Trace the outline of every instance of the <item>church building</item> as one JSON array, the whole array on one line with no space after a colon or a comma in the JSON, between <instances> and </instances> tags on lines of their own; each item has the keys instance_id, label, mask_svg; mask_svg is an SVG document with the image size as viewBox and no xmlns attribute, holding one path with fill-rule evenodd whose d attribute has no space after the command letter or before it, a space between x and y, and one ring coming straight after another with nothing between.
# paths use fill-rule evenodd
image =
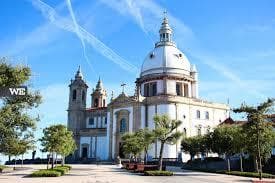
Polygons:
<instances>
[{"instance_id":1,"label":"church building","mask_svg":"<svg viewBox=\"0 0 275 183\"><path fill-rule=\"evenodd\" d=\"M136 80L136 90L134 96L129 96L123 91L118 97L114 98L107 104L107 93L100 79L97 84L91 95L91 107L86 107L87 85L79 68L69 87L70 88L68 114L68 128L73 131L78 148L74 156L75 159L89 159L114 160L117 156L124 157L121 138L124 133L131 132L144 128L155 129L153 118L155 114L168 114L171 119L181 120L182 124L177 130L183 132L187 137L205 134L229 117L229 106L225 104L215 103L200 99L198 88L199 83L198 76L198 72L195 65L191 65L184 53L178 49L172 38L173 30L169 25L167 17L164 17L159 33L160 38L153 49L146 56L141 68L140 76ZM174 145L165 145L163 158L180 158L184 161L189 160L189 155L181 153L180 141ZM160 145L158 141L150 146L148 159L158 158Z\"/></svg>"}]
</instances>

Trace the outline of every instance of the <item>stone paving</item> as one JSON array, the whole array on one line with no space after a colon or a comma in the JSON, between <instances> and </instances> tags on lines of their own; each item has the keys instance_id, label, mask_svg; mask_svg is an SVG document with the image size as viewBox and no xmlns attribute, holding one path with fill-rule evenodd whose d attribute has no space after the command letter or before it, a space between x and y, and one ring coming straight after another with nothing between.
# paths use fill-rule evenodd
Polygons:
<instances>
[{"instance_id":1,"label":"stone paving","mask_svg":"<svg viewBox=\"0 0 275 183\"><path fill-rule=\"evenodd\" d=\"M186 182L199 183L205 182L218 183L237 182L242 183L247 182L251 182L252 178L225 175L208 173L197 172L191 171L185 171L175 167L169 167L167 168L175 172L175 176L169 177L150 177L144 176L137 174L130 173L125 170L121 169L114 165L72 165L73 169L67 174L63 176L59 177L37 178L29 178L25 176L38 169L41 169L47 167L44 165L25 165L23 170L20 170L8 173L0 174L0 183L65 183L182 183Z\"/></svg>"}]
</instances>

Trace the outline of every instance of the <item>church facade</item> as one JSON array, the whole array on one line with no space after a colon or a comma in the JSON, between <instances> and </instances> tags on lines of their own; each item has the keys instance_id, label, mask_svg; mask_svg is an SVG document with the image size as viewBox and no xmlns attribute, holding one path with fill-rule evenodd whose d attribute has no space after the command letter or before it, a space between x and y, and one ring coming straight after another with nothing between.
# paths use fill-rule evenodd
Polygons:
<instances>
[{"instance_id":1,"label":"church facade","mask_svg":"<svg viewBox=\"0 0 275 183\"><path fill-rule=\"evenodd\" d=\"M173 31L165 17L162 23L159 31L160 39L155 45L154 49L148 53L142 65L140 76L136 80L136 90L134 96L127 96L123 91L118 97L114 98L107 104L107 94L100 79L97 84L91 95L91 107L86 108L87 89L88 87L83 78L80 67L75 76L75 79L71 81L70 87L68 114L68 128L74 132L74 137L77 143L78 148L74 156L77 159L83 159L96 158L102 160L113 160L118 156L123 157L121 136L127 132L133 132L143 128L155 129L153 118L155 114L168 114L171 119L181 120L182 124L177 130L183 132L187 137L204 134L212 129L229 117L229 106L221 103L215 103L200 99L198 88L199 83L198 78L198 74L195 65L191 65L184 53L180 51L172 40L172 35ZM189 159L189 155L181 153L180 141L174 145L165 145L163 158L180 158L184 161ZM156 141L150 148L148 158L158 158L160 144Z\"/></svg>"}]
</instances>

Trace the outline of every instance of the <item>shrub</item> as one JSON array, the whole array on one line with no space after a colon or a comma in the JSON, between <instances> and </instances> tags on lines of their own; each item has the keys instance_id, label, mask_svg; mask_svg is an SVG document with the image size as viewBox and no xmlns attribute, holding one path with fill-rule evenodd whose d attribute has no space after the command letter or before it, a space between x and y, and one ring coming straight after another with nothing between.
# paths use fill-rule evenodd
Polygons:
<instances>
[{"instance_id":1,"label":"shrub","mask_svg":"<svg viewBox=\"0 0 275 183\"><path fill-rule=\"evenodd\" d=\"M57 177L61 176L61 173L55 170L39 170L37 171L36 171L31 174L30 173L30 177Z\"/></svg>"},{"instance_id":2,"label":"shrub","mask_svg":"<svg viewBox=\"0 0 275 183\"><path fill-rule=\"evenodd\" d=\"M58 166L60 167L56 167L52 170L62 173L60 174L63 175L69 171L69 168L67 167L62 167Z\"/></svg>"},{"instance_id":3,"label":"shrub","mask_svg":"<svg viewBox=\"0 0 275 183\"><path fill-rule=\"evenodd\" d=\"M146 176L172 176L173 174L173 172L167 171L145 171L144 174Z\"/></svg>"},{"instance_id":4,"label":"shrub","mask_svg":"<svg viewBox=\"0 0 275 183\"><path fill-rule=\"evenodd\" d=\"M69 165L65 165L61 166L62 165L56 167L65 167L69 169L70 170L73 168Z\"/></svg>"},{"instance_id":5,"label":"shrub","mask_svg":"<svg viewBox=\"0 0 275 183\"><path fill-rule=\"evenodd\" d=\"M1 171L6 168L8 168L8 166L2 165L0 165L0 171Z\"/></svg>"}]
</instances>

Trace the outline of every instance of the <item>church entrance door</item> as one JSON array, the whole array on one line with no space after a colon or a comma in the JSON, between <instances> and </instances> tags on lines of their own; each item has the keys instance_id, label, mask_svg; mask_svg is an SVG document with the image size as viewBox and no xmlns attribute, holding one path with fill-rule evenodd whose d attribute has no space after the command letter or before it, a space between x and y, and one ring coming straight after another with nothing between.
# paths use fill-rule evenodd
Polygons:
<instances>
[{"instance_id":1,"label":"church entrance door","mask_svg":"<svg viewBox=\"0 0 275 183\"><path fill-rule=\"evenodd\" d=\"M87 147L83 147L82 150L82 158L87 158L88 154L88 148Z\"/></svg>"}]
</instances>

